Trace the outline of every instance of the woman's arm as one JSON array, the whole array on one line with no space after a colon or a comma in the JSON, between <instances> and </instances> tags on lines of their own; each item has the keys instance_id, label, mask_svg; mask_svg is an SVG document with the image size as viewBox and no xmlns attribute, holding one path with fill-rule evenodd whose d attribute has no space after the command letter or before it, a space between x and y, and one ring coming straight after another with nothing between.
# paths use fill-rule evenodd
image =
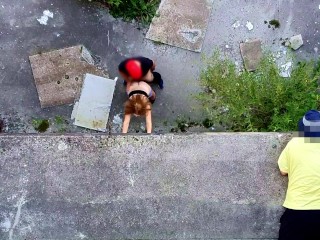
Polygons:
<instances>
[{"instance_id":1,"label":"woman's arm","mask_svg":"<svg viewBox=\"0 0 320 240\"><path fill-rule=\"evenodd\" d=\"M131 81L127 81L126 89L126 93L129 93L130 91L130 90L132 83Z\"/></svg>"},{"instance_id":2,"label":"woman's arm","mask_svg":"<svg viewBox=\"0 0 320 240\"><path fill-rule=\"evenodd\" d=\"M125 114L122 128L122 133L127 133L128 131L129 126L131 117L131 114Z\"/></svg>"},{"instance_id":3,"label":"woman's arm","mask_svg":"<svg viewBox=\"0 0 320 240\"><path fill-rule=\"evenodd\" d=\"M153 60L152 59L153 64L151 68L151 71L154 71L156 67L155 61Z\"/></svg>"},{"instance_id":4,"label":"woman's arm","mask_svg":"<svg viewBox=\"0 0 320 240\"><path fill-rule=\"evenodd\" d=\"M120 71L119 72L120 76L122 77L127 84L127 88L128 88L128 84L132 82L132 78L124 73Z\"/></svg>"},{"instance_id":5,"label":"woman's arm","mask_svg":"<svg viewBox=\"0 0 320 240\"><path fill-rule=\"evenodd\" d=\"M152 117L151 110L148 110L146 113L146 125L147 133L151 133L152 131Z\"/></svg>"}]
</instances>

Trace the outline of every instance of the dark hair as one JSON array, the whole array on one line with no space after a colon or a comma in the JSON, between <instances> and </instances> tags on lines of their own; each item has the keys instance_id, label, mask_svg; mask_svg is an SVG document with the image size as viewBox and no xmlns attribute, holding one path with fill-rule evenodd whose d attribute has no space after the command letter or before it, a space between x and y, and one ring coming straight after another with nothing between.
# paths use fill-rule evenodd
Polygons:
<instances>
[{"instance_id":1,"label":"dark hair","mask_svg":"<svg viewBox=\"0 0 320 240\"><path fill-rule=\"evenodd\" d=\"M151 103L147 97L141 94L136 94L132 96L125 102L124 107L125 108L124 110L125 114L134 114L142 116L146 115L147 110L151 110Z\"/></svg>"}]
</instances>

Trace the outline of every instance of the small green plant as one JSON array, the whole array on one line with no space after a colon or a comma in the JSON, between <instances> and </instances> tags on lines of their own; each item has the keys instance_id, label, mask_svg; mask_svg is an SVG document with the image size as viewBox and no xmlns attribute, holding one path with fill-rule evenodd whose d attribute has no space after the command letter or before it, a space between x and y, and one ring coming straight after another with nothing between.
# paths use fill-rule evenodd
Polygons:
<instances>
[{"instance_id":1,"label":"small green plant","mask_svg":"<svg viewBox=\"0 0 320 240\"><path fill-rule=\"evenodd\" d=\"M279 28L280 27L280 23L279 20L273 19L269 21L269 24L272 26L274 26L274 28Z\"/></svg>"},{"instance_id":2,"label":"small green plant","mask_svg":"<svg viewBox=\"0 0 320 240\"><path fill-rule=\"evenodd\" d=\"M125 19L123 20L130 20L134 19L144 24L146 24L150 23L152 19L155 15L160 2L160 0L95 0L95 2L99 2L106 5L110 10L110 13L115 17L121 17ZM91 2L91 0L88 1Z\"/></svg>"},{"instance_id":3,"label":"small green plant","mask_svg":"<svg viewBox=\"0 0 320 240\"><path fill-rule=\"evenodd\" d=\"M320 75L319 63L316 68L314 62L310 61L297 63L289 78L284 78L279 75L279 69L270 56L265 56L262 60L259 68L254 72L238 72L234 63L227 59L221 59L220 53L215 53L208 61L208 68L202 72L200 79L205 91L197 97L203 104L208 116L205 125L212 125L213 123L224 126L226 130L237 131L294 131L297 127L297 123L300 118L307 110L319 108L319 94L317 94L318 82Z\"/></svg>"},{"instance_id":4,"label":"small green plant","mask_svg":"<svg viewBox=\"0 0 320 240\"><path fill-rule=\"evenodd\" d=\"M37 130L37 131L42 133L43 132L47 132L45 131L49 128L50 124L48 120L46 119L33 119L32 122L32 124L35 130Z\"/></svg>"},{"instance_id":5,"label":"small green plant","mask_svg":"<svg viewBox=\"0 0 320 240\"><path fill-rule=\"evenodd\" d=\"M59 116L55 116L55 124L60 125L64 124L65 121L63 117L58 115Z\"/></svg>"},{"instance_id":6,"label":"small green plant","mask_svg":"<svg viewBox=\"0 0 320 240\"><path fill-rule=\"evenodd\" d=\"M193 121L190 118L188 119L184 117L180 116L176 119L176 127L175 127L171 129L171 132L187 132L189 128L197 126L201 126L201 124L197 122Z\"/></svg>"},{"instance_id":7,"label":"small green plant","mask_svg":"<svg viewBox=\"0 0 320 240\"><path fill-rule=\"evenodd\" d=\"M66 125L67 121L65 120L63 116L58 116L60 115L56 116L55 116L54 120L55 124L57 127L58 132L62 133L66 131Z\"/></svg>"}]
</instances>

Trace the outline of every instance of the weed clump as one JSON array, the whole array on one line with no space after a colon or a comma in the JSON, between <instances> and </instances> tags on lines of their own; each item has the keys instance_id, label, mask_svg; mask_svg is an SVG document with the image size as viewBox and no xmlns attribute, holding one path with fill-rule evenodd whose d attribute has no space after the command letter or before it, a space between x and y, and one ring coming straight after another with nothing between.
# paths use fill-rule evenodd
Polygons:
<instances>
[{"instance_id":1,"label":"weed clump","mask_svg":"<svg viewBox=\"0 0 320 240\"><path fill-rule=\"evenodd\" d=\"M280 27L280 23L279 20L273 19L274 20L270 20L269 23L270 25L276 27L274 28L279 28Z\"/></svg>"},{"instance_id":2,"label":"weed clump","mask_svg":"<svg viewBox=\"0 0 320 240\"><path fill-rule=\"evenodd\" d=\"M34 128L34 129L41 133L46 132L46 131L49 127L50 125L49 120L45 119L34 119L32 120L32 124Z\"/></svg>"},{"instance_id":3,"label":"weed clump","mask_svg":"<svg viewBox=\"0 0 320 240\"><path fill-rule=\"evenodd\" d=\"M297 123L300 118L307 110L320 108L319 102L320 98L317 92L318 85L317 80L320 76L320 67L315 67L315 63L312 61L297 63L289 78L284 78L279 75L279 69L270 56L264 56L258 69L254 72L245 72L239 73L234 63L227 59L222 59L218 53L215 53L208 61L207 69L202 72L200 79L205 91L198 96L204 107L208 117L205 123L214 123L223 126L226 130L233 131L294 131L297 127Z\"/></svg>"},{"instance_id":4,"label":"weed clump","mask_svg":"<svg viewBox=\"0 0 320 240\"><path fill-rule=\"evenodd\" d=\"M144 24L146 24L150 23L152 19L155 15L158 7L160 3L160 0L94 0L94 2L99 2L106 5L109 9L111 14L115 17L121 17L125 19L123 20L132 20L134 19ZM91 0L87 1L91 2Z\"/></svg>"},{"instance_id":5,"label":"weed clump","mask_svg":"<svg viewBox=\"0 0 320 240\"><path fill-rule=\"evenodd\" d=\"M56 127L58 131L58 132L62 133L66 131L68 122L63 116L58 115L56 116L55 116L54 120L54 124Z\"/></svg>"}]
</instances>

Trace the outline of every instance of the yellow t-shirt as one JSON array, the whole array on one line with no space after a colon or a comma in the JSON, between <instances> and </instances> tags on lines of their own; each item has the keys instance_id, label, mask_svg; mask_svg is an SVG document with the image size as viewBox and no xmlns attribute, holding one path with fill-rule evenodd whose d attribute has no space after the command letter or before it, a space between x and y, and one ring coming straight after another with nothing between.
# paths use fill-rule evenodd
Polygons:
<instances>
[{"instance_id":1,"label":"yellow t-shirt","mask_svg":"<svg viewBox=\"0 0 320 240\"><path fill-rule=\"evenodd\" d=\"M320 210L320 139L315 142L310 142L310 138L294 137L287 145L279 157L278 164L281 171L288 173L288 187L285 201L283 206L289 209L300 210Z\"/></svg>"}]
</instances>

